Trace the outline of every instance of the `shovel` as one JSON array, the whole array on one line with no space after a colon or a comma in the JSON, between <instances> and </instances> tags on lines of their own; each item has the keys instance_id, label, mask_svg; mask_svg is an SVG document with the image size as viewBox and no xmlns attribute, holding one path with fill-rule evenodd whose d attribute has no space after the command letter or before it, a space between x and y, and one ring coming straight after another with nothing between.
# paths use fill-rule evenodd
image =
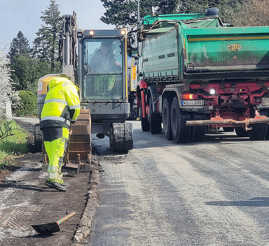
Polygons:
<instances>
[{"instance_id":1,"label":"shovel","mask_svg":"<svg viewBox=\"0 0 269 246\"><path fill-rule=\"evenodd\" d=\"M59 225L63 223L63 222L67 220L76 214L76 212L72 212L59 220L55 222L44 224L36 225L32 225L32 226L37 233L44 235L49 235L54 233L60 231L60 229Z\"/></svg>"}]
</instances>

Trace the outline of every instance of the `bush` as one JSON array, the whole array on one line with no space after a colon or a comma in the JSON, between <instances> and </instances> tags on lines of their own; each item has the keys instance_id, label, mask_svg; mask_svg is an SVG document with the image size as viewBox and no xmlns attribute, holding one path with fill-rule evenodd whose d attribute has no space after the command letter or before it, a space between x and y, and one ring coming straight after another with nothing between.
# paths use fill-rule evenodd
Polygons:
<instances>
[{"instance_id":1,"label":"bush","mask_svg":"<svg viewBox=\"0 0 269 246\"><path fill-rule=\"evenodd\" d=\"M15 110L15 114L18 116L36 116L37 114L37 95L31 91L30 91L23 90L19 92L20 102L18 106Z\"/></svg>"},{"instance_id":2,"label":"bush","mask_svg":"<svg viewBox=\"0 0 269 246\"><path fill-rule=\"evenodd\" d=\"M3 140L4 140L8 137L13 135L13 132L12 131L14 130L12 126L12 121L10 121L0 120L0 141Z\"/></svg>"},{"instance_id":3,"label":"bush","mask_svg":"<svg viewBox=\"0 0 269 246\"><path fill-rule=\"evenodd\" d=\"M3 130L4 129L6 128L6 124L8 124L8 129L11 129L11 134L8 134L8 136L4 138L0 139L0 168L6 161L8 157L11 161L14 156L28 152L27 143L27 138L28 134L22 129L21 129L19 125L17 125L15 121L2 121L0 122L0 126Z\"/></svg>"}]
</instances>

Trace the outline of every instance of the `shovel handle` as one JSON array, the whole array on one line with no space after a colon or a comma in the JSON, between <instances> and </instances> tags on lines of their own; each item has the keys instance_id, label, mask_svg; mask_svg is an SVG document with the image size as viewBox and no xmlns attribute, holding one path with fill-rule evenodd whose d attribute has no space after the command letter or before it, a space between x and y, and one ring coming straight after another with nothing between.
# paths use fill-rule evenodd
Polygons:
<instances>
[{"instance_id":1,"label":"shovel handle","mask_svg":"<svg viewBox=\"0 0 269 246\"><path fill-rule=\"evenodd\" d=\"M77 213L75 212L73 212L69 214L58 220L57 223L59 225L65 221L72 217Z\"/></svg>"}]
</instances>

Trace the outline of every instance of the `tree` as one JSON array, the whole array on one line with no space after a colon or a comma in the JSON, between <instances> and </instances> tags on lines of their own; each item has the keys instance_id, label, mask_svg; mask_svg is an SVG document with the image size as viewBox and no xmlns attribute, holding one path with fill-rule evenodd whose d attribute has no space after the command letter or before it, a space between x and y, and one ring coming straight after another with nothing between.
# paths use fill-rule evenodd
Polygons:
<instances>
[{"instance_id":1,"label":"tree","mask_svg":"<svg viewBox=\"0 0 269 246\"><path fill-rule=\"evenodd\" d=\"M19 89L23 89L28 87L27 84L29 83L27 74L31 68L31 49L28 41L21 31L19 31L16 37L12 40L9 51L8 55L10 59L10 64L9 64L11 72L10 77L11 75L11 80L13 81L13 85L16 90Z\"/></svg>"},{"instance_id":2,"label":"tree","mask_svg":"<svg viewBox=\"0 0 269 246\"><path fill-rule=\"evenodd\" d=\"M240 26L260 26L269 25L269 17L268 0L248 0L242 7L238 13L233 15L232 17L232 21L235 25Z\"/></svg>"},{"instance_id":3,"label":"tree","mask_svg":"<svg viewBox=\"0 0 269 246\"><path fill-rule=\"evenodd\" d=\"M160 9L159 14L166 14L180 12L200 12L204 13L207 8L212 7L218 7L220 10L220 16L224 17L225 19L230 20L234 12L238 11L238 7L239 8L244 0L140 0L141 11L140 12L141 17L152 14L152 7L159 6ZM101 18L102 21L107 24L113 24L119 27L128 25L132 25L137 23L137 0L101 0L106 11Z\"/></svg>"},{"instance_id":4,"label":"tree","mask_svg":"<svg viewBox=\"0 0 269 246\"><path fill-rule=\"evenodd\" d=\"M25 55L18 55L20 56L16 56L11 66L12 71L11 78L13 82L13 86L15 90L30 90L35 91L35 90L37 86L37 80L44 75L50 73L50 66L48 62L41 60L37 58L33 58L29 56Z\"/></svg>"},{"instance_id":5,"label":"tree","mask_svg":"<svg viewBox=\"0 0 269 246\"><path fill-rule=\"evenodd\" d=\"M29 55L31 51L31 50L28 39L26 38L22 32L23 31L19 31L17 35L12 41L10 47L9 52L8 54L12 64L14 57L18 56L19 55Z\"/></svg>"},{"instance_id":6,"label":"tree","mask_svg":"<svg viewBox=\"0 0 269 246\"><path fill-rule=\"evenodd\" d=\"M137 23L137 12L138 0L101 0L106 11L102 17L101 16L101 21L102 21L107 24L112 24L118 26L116 27L120 27ZM140 0L140 13L141 17L148 15L152 13L152 7L154 6L158 6L161 2L157 0ZM176 0L170 0L174 2Z\"/></svg>"},{"instance_id":7,"label":"tree","mask_svg":"<svg viewBox=\"0 0 269 246\"><path fill-rule=\"evenodd\" d=\"M55 0L50 0L50 4L48 8L44 11L42 11L42 16L40 17L44 24L41 27L36 34L37 36L34 41L34 45L33 52L34 56L39 58L50 63L51 68L51 72L57 71L59 67L56 63L58 56L58 52L60 33L62 24L62 20L60 14L60 12L56 3Z\"/></svg>"}]
</instances>

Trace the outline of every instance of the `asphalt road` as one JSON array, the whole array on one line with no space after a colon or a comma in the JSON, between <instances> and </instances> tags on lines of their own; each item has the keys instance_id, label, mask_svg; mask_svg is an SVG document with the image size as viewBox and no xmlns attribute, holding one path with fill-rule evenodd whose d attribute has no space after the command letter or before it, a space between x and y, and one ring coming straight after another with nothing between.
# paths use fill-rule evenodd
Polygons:
<instances>
[{"instance_id":1,"label":"asphalt road","mask_svg":"<svg viewBox=\"0 0 269 246\"><path fill-rule=\"evenodd\" d=\"M196 245L210 246L221 245L230 246L269 245L269 141L251 141L247 138L238 138L232 133L219 134L214 136L209 136L205 141L192 144L176 145L167 140L161 135L152 135L148 133L142 133L139 122L134 122L134 149L126 156L113 156L107 154L108 143L104 141L95 141L98 151L103 154L101 164L104 170L99 187L100 199L100 205L97 210L89 245L96 246L107 245L111 246L132 245L136 246L149 245L153 246Z\"/></svg>"}]
</instances>

